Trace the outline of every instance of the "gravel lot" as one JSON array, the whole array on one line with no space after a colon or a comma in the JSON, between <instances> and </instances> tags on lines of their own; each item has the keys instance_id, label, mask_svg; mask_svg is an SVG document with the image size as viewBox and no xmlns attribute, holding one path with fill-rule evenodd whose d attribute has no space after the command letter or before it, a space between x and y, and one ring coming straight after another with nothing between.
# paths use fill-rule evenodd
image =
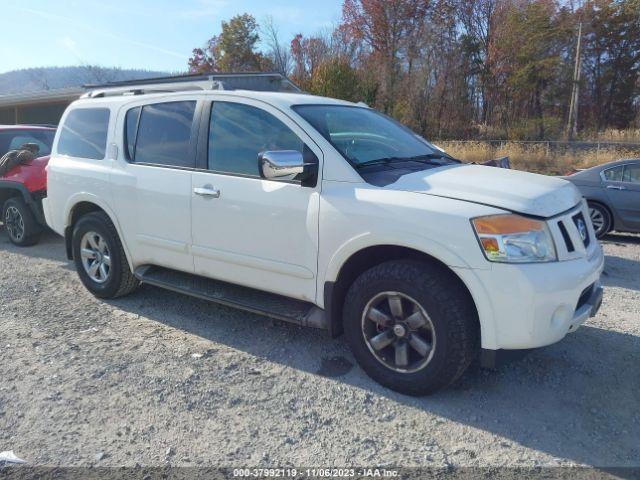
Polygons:
<instances>
[{"instance_id":1,"label":"gravel lot","mask_svg":"<svg viewBox=\"0 0 640 480\"><path fill-rule=\"evenodd\" d=\"M109 302L98 301L85 290L64 255L62 239L48 233L36 247L21 249L10 244L4 230L0 232L0 450L12 450L31 465L70 466L199 465L232 467L317 466L518 466L594 465L599 467L640 466L640 236L610 235L603 244L607 255L605 300L599 315L561 342L492 372L472 368L456 386L429 398L410 398L375 385L354 363L343 338L331 341L324 332L301 328L145 286L129 297Z\"/></svg>"}]
</instances>

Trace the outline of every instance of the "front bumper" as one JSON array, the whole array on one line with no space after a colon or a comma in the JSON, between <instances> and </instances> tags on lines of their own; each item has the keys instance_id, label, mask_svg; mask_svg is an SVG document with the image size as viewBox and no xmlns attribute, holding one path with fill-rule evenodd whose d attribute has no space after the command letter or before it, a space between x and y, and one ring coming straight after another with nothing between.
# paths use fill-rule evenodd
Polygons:
<instances>
[{"instance_id":1,"label":"front bumper","mask_svg":"<svg viewBox=\"0 0 640 480\"><path fill-rule=\"evenodd\" d=\"M590 317L596 314L601 305L603 292L600 279L604 266L604 258L600 245L596 241L586 256L579 259L552 263L519 265L507 264L493 264L491 270L454 269L467 285L477 305L480 319L483 349L494 350L530 349L545 346L559 341L568 333L574 331Z\"/></svg>"},{"instance_id":2,"label":"front bumper","mask_svg":"<svg viewBox=\"0 0 640 480\"><path fill-rule=\"evenodd\" d=\"M587 290L589 290L589 294L584 304L577 308L567 332L573 332L590 317L594 317L598 312L601 306L603 297L603 288L597 284L595 284ZM481 358L481 366L484 368L495 368L505 363L519 359L533 349L530 348L524 349L501 349L497 350L489 349L482 349Z\"/></svg>"}]
</instances>

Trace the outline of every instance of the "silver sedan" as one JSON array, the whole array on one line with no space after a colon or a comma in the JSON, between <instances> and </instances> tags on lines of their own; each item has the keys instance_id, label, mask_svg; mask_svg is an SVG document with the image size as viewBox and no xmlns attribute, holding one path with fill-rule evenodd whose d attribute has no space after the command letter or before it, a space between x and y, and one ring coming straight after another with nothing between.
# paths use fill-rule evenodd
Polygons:
<instances>
[{"instance_id":1,"label":"silver sedan","mask_svg":"<svg viewBox=\"0 0 640 480\"><path fill-rule=\"evenodd\" d=\"M598 238L600 238L612 230L623 232L640 232L640 159L631 159L612 162L578 172L564 178L577 186L588 201L591 219Z\"/></svg>"}]
</instances>

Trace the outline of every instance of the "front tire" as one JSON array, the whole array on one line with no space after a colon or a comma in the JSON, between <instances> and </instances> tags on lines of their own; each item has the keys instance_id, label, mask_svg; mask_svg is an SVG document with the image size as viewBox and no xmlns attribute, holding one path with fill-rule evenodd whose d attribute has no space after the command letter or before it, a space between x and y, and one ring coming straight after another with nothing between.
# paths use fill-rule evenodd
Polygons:
<instances>
[{"instance_id":1,"label":"front tire","mask_svg":"<svg viewBox=\"0 0 640 480\"><path fill-rule=\"evenodd\" d=\"M33 245L39 241L42 229L35 218L32 212L22 198L14 197L7 200L4 205L2 211L2 219L10 241L14 244L21 247Z\"/></svg>"},{"instance_id":2,"label":"front tire","mask_svg":"<svg viewBox=\"0 0 640 480\"><path fill-rule=\"evenodd\" d=\"M115 227L108 216L103 212L95 212L83 216L76 224L73 231L72 242L73 257L79 277L86 288L95 296L101 298L114 298L126 295L136 289L139 283L130 270L123 247Z\"/></svg>"},{"instance_id":3,"label":"front tire","mask_svg":"<svg viewBox=\"0 0 640 480\"><path fill-rule=\"evenodd\" d=\"M588 202L589 214L594 227L595 234L598 239L600 239L610 231L612 226L612 220L611 215L606 207L598 203L592 202Z\"/></svg>"},{"instance_id":4,"label":"front tire","mask_svg":"<svg viewBox=\"0 0 640 480\"><path fill-rule=\"evenodd\" d=\"M347 293L343 313L344 330L355 358L368 375L382 385L398 392L410 395L424 395L436 392L456 381L467 368L477 354L479 346L479 324L476 310L468 293L453 273L440 266L411 261L392 261L375 266L358 277Z\"/></svg>"}]
</instances>

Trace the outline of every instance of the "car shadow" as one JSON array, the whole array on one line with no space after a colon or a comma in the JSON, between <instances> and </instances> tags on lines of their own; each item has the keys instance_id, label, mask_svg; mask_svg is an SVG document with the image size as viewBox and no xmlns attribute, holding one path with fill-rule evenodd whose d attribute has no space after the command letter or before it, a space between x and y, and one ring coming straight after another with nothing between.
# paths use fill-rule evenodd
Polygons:
<instances>
[{"instance_id":1,"label":"car shadow","mask_svg":"<svg viewBox=\"0 0 640 480\"><path fill-rule=\"evenodd\" d=\"M617 287L636 291L640 291L640 261L617 256L607 255L605 258L605 267L601 279L602 282L605 287Z\"/></svg>"},{"instance_id":2,"label":"car shadow","mask_svg":"<svg viewBox=\"0 0 640 480\"><path fill-rule=\"evenodd\" d=\"M640 244L640 235L629 234L615 233L610 233L601 238L600 242L604 244L615 244L621 246L625 246L628 244Z\"/></svg>"},{"instance_id":3,"label":"car shadow","mask_svg":"<svg viewBox=\"0 0 640 480\"><path fill-rule=\"evenodd\" d=\"M606 470L611 467L640 465L640 412L637 407L640 396L640 337L587 324L557 344L533 351L522 360L505 365L495 370L481 370L475 363L456 384L432 396L419 398L409 397L384 388L367 377L357 366L343 337L333 340L323 331L299 327L144 285L132 295L107 302L117 308L198 336L212 343L205 356L208 361L224 361L224 357L217 357L215 344L239 350L268 362L276 363L363 390L366 398L383 397L401 407L417 409L462 425L497 435L495 446L508 458L510 449L517 444L546 453L554 458L567 459ZM39 245L29 249L8 247L25 255L56 260L62 268L74 268L64 255L63 242L59 237L45 235ZM620 272L617 257L607 258L610 272L606 280L614 283ZM0 248L5 248L6 235L0 234ZM607 439L615 438L617 448L613 450ZM246 381L251 382L250 373L246 373ZM444 420L435 421L445 427Z\"/></svg>"}]
</instances>

